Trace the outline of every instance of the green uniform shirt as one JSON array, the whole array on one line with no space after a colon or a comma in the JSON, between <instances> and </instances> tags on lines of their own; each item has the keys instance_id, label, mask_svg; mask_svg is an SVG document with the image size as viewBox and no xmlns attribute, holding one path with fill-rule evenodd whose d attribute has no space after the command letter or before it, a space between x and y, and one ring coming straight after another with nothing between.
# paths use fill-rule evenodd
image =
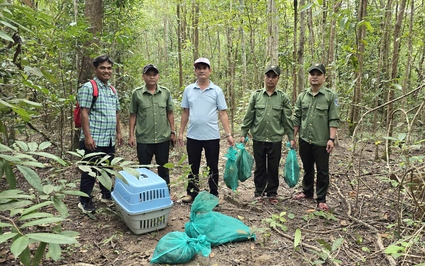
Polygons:
<instances>
[{"instance_id":1,"label":"green uniform shirt","mask_svg":"<svg viewBox=\"0 0 425 266\"><path fill-rule=\"evenodd\" d=\"M136 132L135 134L137 143L150 144L160 143L170 140L171 128L168 119L167 111L173 111L174 107L170 91L166 88L159 85L153 95L144 87L137 88L133 91L131 100L130 109L130 114L136 114Z\"/></svg>"},{"instance_id":2,"label":"green uniform shirt","mask_svg":"<svg viewBox=\"0 0 425 266\"><path fill-rule=\"evenodd\" d=\"M299 94L295 105L294 120L294 126L299 126L299 135L301 139L311 144L314 144L320 146L326 146L330 136L330 127L339 128L339 112L338 97L336 93L330 89L322 87L314 97L310 88Z\"/></svg>"},{"instance_id":3,"label":"green uniform shirt","mask_svg":"<svg viewBox=\"0 0 425 266\"><path fill-rule=\"evenodd\" d=\"M251 97L246 114L241 127L241 135L245 137L250 129L253 140L265 142L281 142L284 134L287 134L289 140L294 140L293 132L292 111L289 98L287 96L283 91L277 89L269 96L265 88L263 88L254 92Z\"/></svg>"}]
</instances>

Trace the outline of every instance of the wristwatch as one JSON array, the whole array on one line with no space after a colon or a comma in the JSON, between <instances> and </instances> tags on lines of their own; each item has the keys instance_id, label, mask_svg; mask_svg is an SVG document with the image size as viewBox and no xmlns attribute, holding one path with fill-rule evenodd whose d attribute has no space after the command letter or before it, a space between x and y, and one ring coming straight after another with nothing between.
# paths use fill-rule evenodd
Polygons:
<instances>
[{"instance_id":1,"label":"wristwatch","mask_svg":"<svg viewBox=\"0 0 425 266\"><path fill-rule=\"evenodd\" d=\"M329 138L329 140L332 140L330 141L335 142L335 138Z\"/></svg>"},{"instance_id":2,"label":"wristwatch","mask_svg":"<svg viewBox=\"0 0 425 266\"><path fill-rule=\"evenodd\" d=\"M176 132L175 131L171 131L171 135L172 134L176 135Z\"/></svg>"}]
</instances>

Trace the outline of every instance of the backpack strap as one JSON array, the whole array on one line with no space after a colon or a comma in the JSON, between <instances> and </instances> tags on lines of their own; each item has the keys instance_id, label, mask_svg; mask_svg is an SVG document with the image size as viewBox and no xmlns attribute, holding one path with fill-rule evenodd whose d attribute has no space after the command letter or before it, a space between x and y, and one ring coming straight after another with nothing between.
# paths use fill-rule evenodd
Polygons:
<instances>
[{"instance_id":1,"label":"backpack strap","mask_svg":"<svg viewBox=\"0 0 425 266\"><path fill-rule=\"evenodd\" d=\"M93 92L93 96L92 103L90 109L94 109L93 107L98 97L99 93L98 87L96 81L93 79L91 79L90 82L92 84ZM116 95L117 93L116 89L111 85L110 86L110 87L114 94Z\"/></svg>"},{"instance_id":2,"label":"backpack strap","mask_svg":"<svg viewBox=\"0 0 425 266\"><path fill-rule=\"evenodd\" d=\"M98 87L96 81L92 79L93 80L90 80L91 85L92 83L93 93L93 97L90 109L93 109L93 107L97 99L99 94Z\"/></svg>"}]
</instances>

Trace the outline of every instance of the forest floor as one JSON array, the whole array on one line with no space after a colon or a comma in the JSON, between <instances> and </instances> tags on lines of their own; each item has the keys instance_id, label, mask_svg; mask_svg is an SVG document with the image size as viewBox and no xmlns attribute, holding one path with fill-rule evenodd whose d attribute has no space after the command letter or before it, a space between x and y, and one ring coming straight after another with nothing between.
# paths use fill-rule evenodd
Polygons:
<instances>
[{"instance_id":1,"label":"forest floor","mask_svg":"<svg viewBox=\"0 0 425 266\"><path fill-rule=\"evenodd\" d=\"M209 257L195 256L187 265L343 265L417 265L425 262L425 249L414 249L407 251L408 255L400 257L396 261L384 253L384 248L396 241L396 231L398 218L397 203L397 190L388 182L387 165L385 161L375 161L373 145L371 149L363 149L361 166L355 163L361 174L355 174L352 169L352 158L360 155L352 154L351 139L340 137L330 160L331 183L327 199L332 211L326 213L316 210L316 202L307 200L298 201L291 198L301 189L301 180L295 188L289 188L282 178L278 193L280 203L276 205L266 203L257 203L253 201L254 186L252 177L240 184L236 192L232 192L224 183L222 177L225 164L224 156L228 147L225 141L221 141L220 178L220 197L223 202L214 210L241 220L256 233L256 240L224 244L213 248ZM56 262L45 260L43 265L148 265L158 241L169 232L176 231L184 232L184 226L188 222L191 205L182 203L181 198L185 196L184 175L183 168L175 168L171 170L172 192L177 198L170 211L167 228L139 235L132 233L120 217L115 206L95 200L97 210L94 215L83 214L77 207L78 197L68 197L64 200L69 209L70 216L63 224L63 230L74 230L80 233L77 246L67 246L63 248L62 259ZM8 247L0 247L0 265L18 265L18 261L14 259ZM127 146L117 149L117 156L136 161L136 152ZM171 153L171 162L177 164L185 152L183 148L176 148ZM79 185L79 172L69 172L69 180ZM301 243L294 249L294 238L298 228L301 233ZM282 174L286 154L286 150L281 159L281 170ZM417 241L424 243L424 237L422 233ZM404 210L409 216L409 205ZM251 152L251 146L248 142L247 149ZM400 230L413 230L405 227ZM97 184L95 192L99 193Z\"/></svg>"}]
</instances>

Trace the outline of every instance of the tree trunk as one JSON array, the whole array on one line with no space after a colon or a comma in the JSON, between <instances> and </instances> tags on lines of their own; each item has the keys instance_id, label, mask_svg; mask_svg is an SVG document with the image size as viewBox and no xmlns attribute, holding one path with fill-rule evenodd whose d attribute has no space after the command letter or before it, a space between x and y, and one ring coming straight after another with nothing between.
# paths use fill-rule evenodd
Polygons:
<instances>
[{"instance_id":1,"label":"tree trunk","mask_svg":"<svg viewBox=\"0 0 425 266\"><path fill-rule=\"evenodd\" d=\"M356 45L357 43L357 48L355 64L354 66L356 70L355 77L355 87L352 100L352 104L350 109L349 128L350 135L352 135L357 125L360 111L359 104L361 102L362 88L363 65L365 48L364 45L364 40L366 33L366 29L363 24L358 27ZM358 23L362 22L366 16L367 6L367 0L361 0L360 3L358 15Z\"/></svg>"},{"instance_id":2,"label":"tree trunk","mask_svg":"<svg viewBox=\"0 0 425 266\"><path fill-rule=\"evenodd\" d=\"M298 71L297 69L298 75L297 80L298 80L294 85L293 93L292 98L292 99L295 104L296 98L297 100L298 93L303 91L305 87L305 77L304 73L305 73L304 65L305 57L304 59L305 47L305 42L306 16L306 12L302 12L298 14L300 15L300 17L299 26L300 30L299 34L294 36L298 36L298 46L297 57L296 57L298 65ZM301 7L305 5L305 0L300 0L299 5ZM298 9L296 6L295 9L294 13L298 13ZM295 0L293 5L296 5L296 0Z\"/></svg>"},{"instance_id":3,"label":"tree trunk","mask_svg":"<svg viewBox=\"0 0 425 266\"><path fill-rule=\"evenodd\" d=\"M333 11L330 31L329 44L329 50L327 64L332 64L335 62L336 58L336 51L335 47L337 44L336 31L337 25L336 14L338 14L340 8L342 3L342 1L338 0L336 0L333 5ZM328 86L334 90L336 90L336 86L338 83L337 79L338 79L337 71L331 69L327 74L328 78L327 80Z\"/></svg>"},{"instance_id":4,"label":"tree trunk","mask_svg":"<svg viewBox=\"0 0 425 266\"><path fill-rule=\"evenodd\" d=\"M179 88L182 88L183 86L183 77L182 58L182 40L183 42L182 29L181 10L181 2L177 4L177 29L178 49L178 57L179 77Z\"/></svg>"},{"instance_id":5,"label":"tree trunk","mask_svg":"<svg viewBox=\"0 0 425 266\"><path fill-rule=\"evenodd\" d=\"M99 39L103 29L102 25L103 19L103 5L102 0L85 0L85 16L90 25L89 30L93 37L92 39L87 42L84 46L83 54L81 60L81 64L79 69L78 82L78 87L89 80L93 77L93 70L92 59L93 55L97 56L99 52L98 49L100 41ZM81 131L77 129L74 136L72 145L74 149L78 148L79 139Z\"/></svg>"},{"instance_id":6,"label":"tree trunk","mask_svg":"<svg viewBox=\"0 0 425 266\"><path fill-rule=\"evenodd\" d=\"M268 0L267 5L267 29L268 33L267 38L267 58L269 62L269 64L273 64L277 65L278 63L278 37L279 39L278 30L278 24L277 22L278 18L278 14L276 10L275 1L273 0Z\"/></svg>"},{"instance_id":7,"label":"tree trunk","mask_svg":"<svg viewBox=\"0 0 425 266\"><path fill-rule=\"evenodd\" d=\"M406 0L402 0L397 14L396 22L394 26L393 39L393 49L392 53L391 72L391 81L392 83L396 82L398 71L399 52L400 44L400 37L402 24L405 11L406 4ZM390 123L393 117L392 113L394 108L393 107L393 103L389 103L387 110L387 116L388 136L390 137L392 136L394 123ZM393 88L390 88L388 96L388 101L392 101L395 97L395 92ZM387 154L391 154L390 150ZM389 148L392 145L388 145Z\"/></svg>"}]
</instances>

